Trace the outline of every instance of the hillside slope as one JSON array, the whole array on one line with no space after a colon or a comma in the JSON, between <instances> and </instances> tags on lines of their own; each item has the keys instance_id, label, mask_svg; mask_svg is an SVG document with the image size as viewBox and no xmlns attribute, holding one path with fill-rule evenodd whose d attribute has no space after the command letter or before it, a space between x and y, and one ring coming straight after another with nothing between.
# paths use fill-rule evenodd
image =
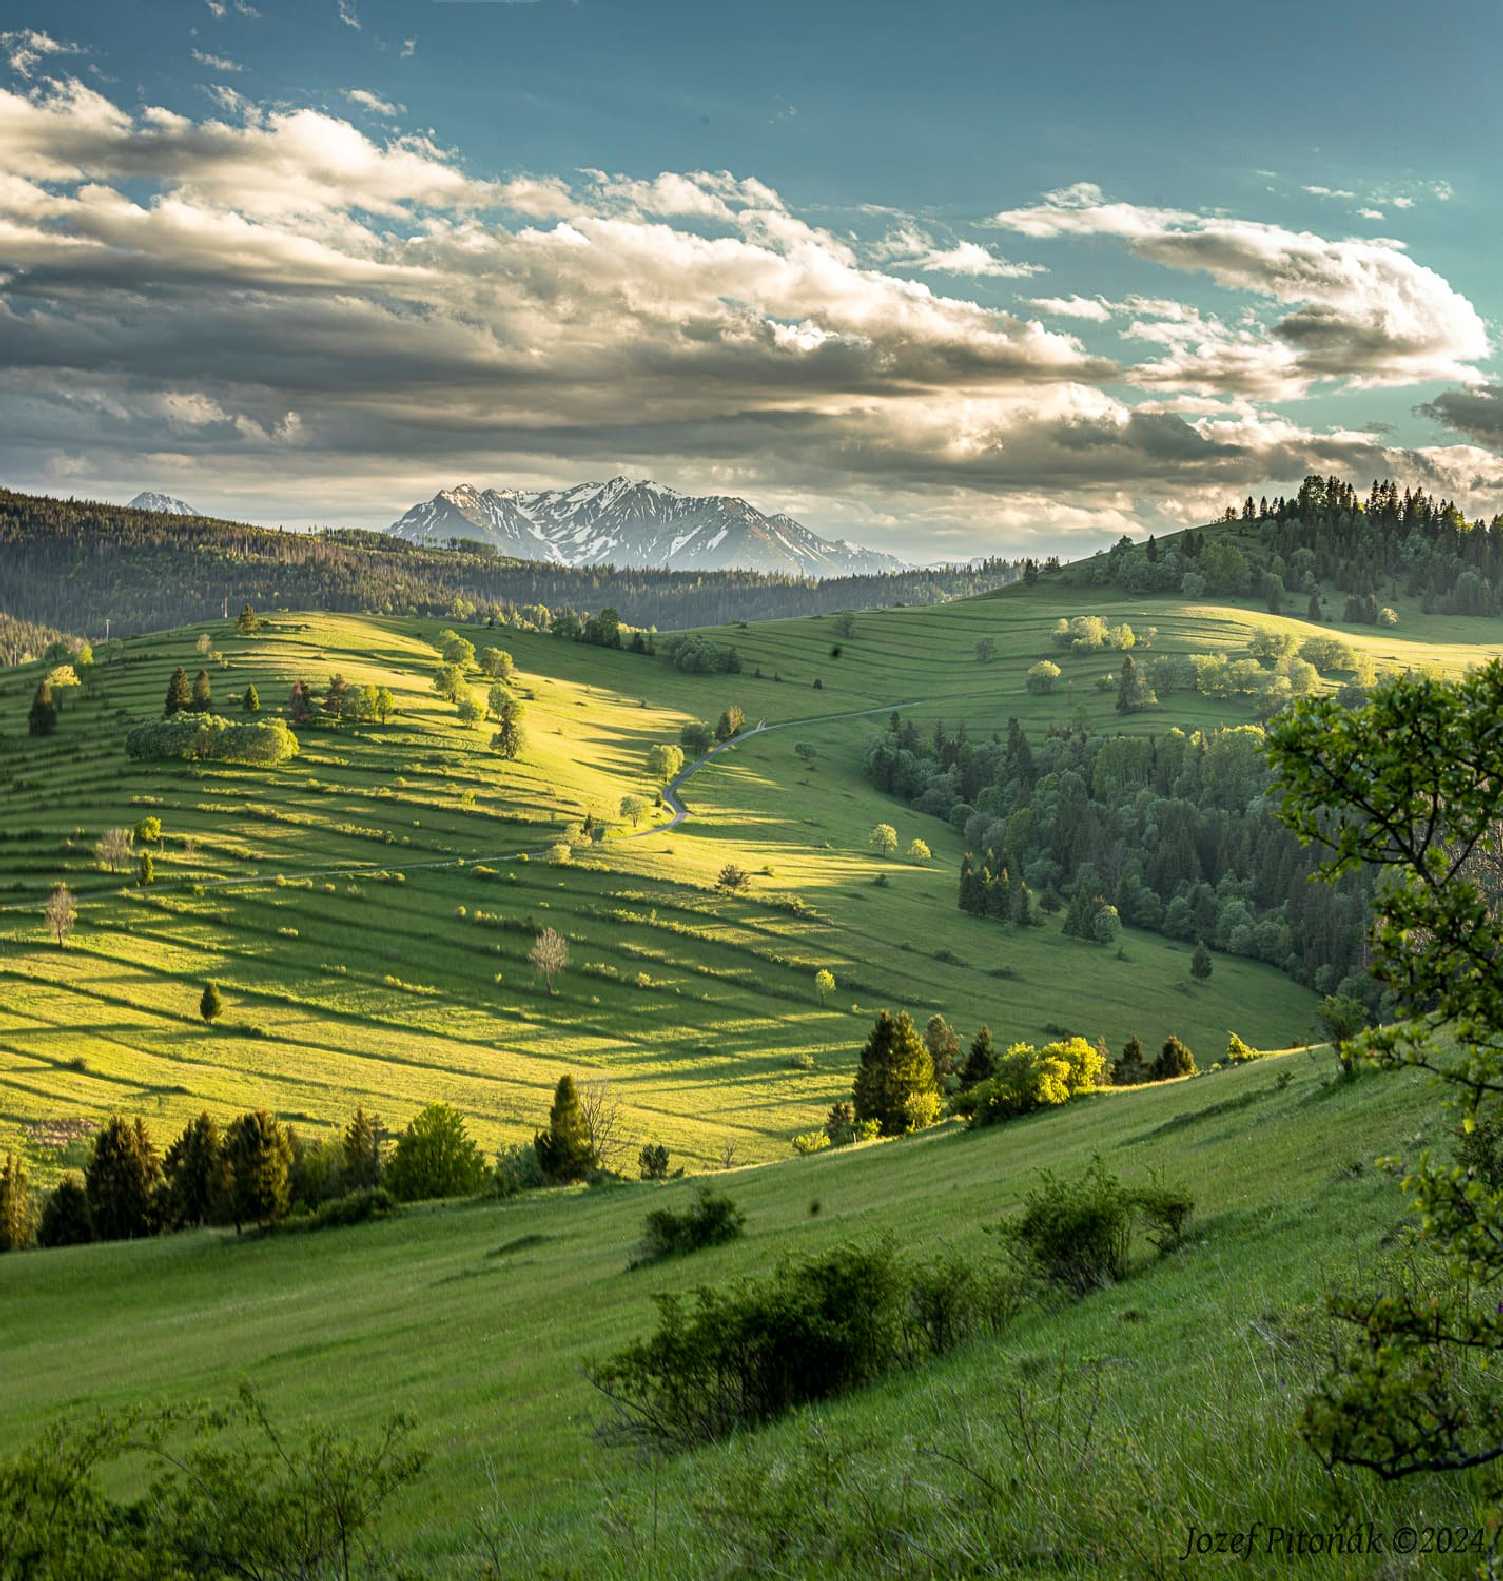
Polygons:
<instances>
[{"instance_id":1,"label":"hillside slope","mask_svg":"<svg viewBox=\"0 0 1503 1581\"><path fill-rule=\"evenodd\" d=\"M1159 1087L1110 1093L1001 1128L875 1144L718 1176L749 1217L744 1241L633 1274L624 1265L649 1207L684 1204L689 1184L543 1193L520 1201L416 1209L395 1222L317 1235L242 1240L214 1233L0 1259L9 1383L0 1400L0 1438L22 1438L66 1408L224 1396L239 1376L253 1378L279 1422L372 1430L395 1408L413 1413L433 1465L394 1509L388 1532L431 1576L474 1576L481 1513L498 1528L506 1572L667 1580L763 1574L775 1553L786 1575L1038 1575L1042 1546L1051 1576L1133 1578L1178 1574L1188 1531L1262 1523L1323 1531L1344 1517L1380 1525L1476 1524L1466 1485L1415 1478L1390 1491L1355 1475L1328 1479L1296 1437L1298 1403L1325 1357L1319 1298L1387 1245L1400 1204L1391 1180L1369 1166L1379 1152L1446 1143L1445 1122L1420 1076L1336 1082L1330 1053L1314 1050ZM977 1340L949 1358L723 1447L648 1465L595 1439L604 1408L580 1367L650 1327L654 1295L766 1271L777 1257L890 1234L907 1253L953 1250L984 1263L998 1254L984 1229L1012 1211L1044 1167L1075 1175L1096 1155L1131 1183L1157 1169L1197 1199L1189 1243L1165 1260L1139 1246L1132 1278L1078 1303L1024 1314L999 1340ZM1302 1576L1371 1578L1370 1557L1301 1559ZM1466 1563L1430 1554L1377 1572L1390 1577L1467 1575ZM1276 1573L1209 1557L1195 1574Z\"/></svg>"},{"instance_id":2,"label":"hillside slope","mask_svg":"<svg viewBox=\"0 0 1503 1581\"><path fill-rule=\"evenodd\" d=\"M1301 1042L1311 1028L1312 997L1267 967L1227 958L1208 985L1188 979L1188 949L1149 934L1131 935L1121 960L1046 928L1004 937L954 907L961 839L937 821L896 814L904 840L922 832L934 854L923 866L872 856L867 832L895 809L860 777L860 750L882 718L824 718L930 696L929 714L1048 717L997 665L981 676L967 651L978 620L1007 638L1013 606L953 605L931 613L894 611L848 645L859 659L821 692L809 685L801 628L734 635L786 654L787 678L683 675L659 660L522 633L497 634L518 662L529 744L520 763L506 764L431 691L438 624L309 616L247 638L215 625L217 696L255 684L271 709L299 674L391 686L399 712L392 725L305 731L302 756L280 769L129 763L120 750L126 721L154 714L173 665L198 666L195 631L129 642L119 664L98 666L50 739L15 739L5 787L12 818L0 851L5 997L0 1016L1 1137L120 1109L175 1126L207 1104L222 1114L259 1102L313 1131L338 1122L360 1101L398 1123L434 1097L458 1104L487 1146L532 1134L561 1070L610 1077L627 1102L633 1136L660 1139L693 1162L777 1157L843 1093L867 1023L882 1004L947 1013L967 1035L986 1020L1000 1039L1046 1040L1060 1025L1118 1045L1132 1031L1154 1041L1174 1030L1204 1050L1221 1046L1230 1025L1264 1047ZM807 729L771 730L720 756L684 791L693 818L671 834L626 840L617 809L624 793L651 794L645 750L734 701L754 720L809 719ZM103 830L152 815L165 825L151 890L99 871L91 850ZM617 824L617 836L560 867L504 859L548 844L588 814ZM550 922L569 933L574 963L551 998L525 961L535 929ZM61 877L80 894L81 923L64 952L44 935L39 904ZM0 716L18 727L37 678L29 668L0 678ZM221 1027L198 1022L197 997L213 976L231 1006ZM749 894L729 899L712 888L727 861L753 875ZM812 977L821 966L836 974L838 995L821 1006Z\"/></svg>"}]
</instances>

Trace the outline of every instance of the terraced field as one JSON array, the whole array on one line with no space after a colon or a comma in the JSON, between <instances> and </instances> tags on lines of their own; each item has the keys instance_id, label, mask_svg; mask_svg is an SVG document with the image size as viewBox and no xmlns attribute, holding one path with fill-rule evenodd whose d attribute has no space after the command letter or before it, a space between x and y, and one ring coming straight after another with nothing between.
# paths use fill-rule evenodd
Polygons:
<instances>
[{"instance_id":1,"label":"terraced field","mask_svg":"<svg viewBox=\"0 0 1503 1581\"><path fill-rule=\"evenodd\" d=\"M172 667L198 668L197 630L134 640L65 702L57 736L36 742L21 734L37 667L0 674L6 817L0 846L0 1146L25 1143L42 1175L78 1159L68 1128L113 1110L145 1114L163 1133L205 1105L223 1114L261 1103L311 1131L339 1122L361 1101L397 1124L435 1097L462 1108L487 1146L531 1134L560 1071L609 1077L626 1103L633 1137L661 1139L693 1166L781 1156L845 1088L869 1016L884 1003L946 1013L966 1033L984 1019L1001 1039L1042 1039L1063 1028L1119 1042L1131 1032L1219 1049L1229 1026L1266 1048L1308 1040L1313 999L1270 969L1227 956L1206 986L1188 979L1188 951L1149 933L1129 936L1121 959L1048 930L1001 932L955 909L958 836L876 794L859 775L860 752L889 706L989 733L1017 714L1034 731L1081 719L1115 730L1111 699L1091 684L1113 657L1072 658L1053 697L1028 695L1021 672L1049 646L1060 594L1044 586L936 609L859 614L848 637L825 618L725 630L746 665L741 675L682 675L660 660L519 633L466 633L514 652L528 712L523 759L508 763L488 752L489 727L464 728L431 687L440 622L283 614L250 639L223 623L209 628L219 710L255 683L268 710L282 707L294 677L390 686L399 710L390 725L304 729L302 755L280 770L129 762L121 747L128 723L157 715ZM674 830L630 831L617 815L623 793L650 794L646 749L732 702L775 726L715 757L683 787L691 817ZM1239 651L1268 616L1231 608L1091 596L1083 610L1158 628L1157 651ZM91 851L102 830L150 815L164 822L152 889L100 870ZM1387 663L1464 667L1488 648L1348 633ZM1151 731L1247 716L1231 704L1181 697L1126 726ZM48 941L38 913L47 889L64 877L80 898L80 923L66 951ZM922 867L872 857L866 835L879 818L928 840L934 859ZM538 927L566 932L573 960L551 996L525 960ZM588 814L616 825L602 844L578 843L567 867L538 855ZM227 1018L207 1029L196 1014L203 981L222 984ZM718 894L714 875L729 860L753 873L749 895ZM838 993L819 1004L812 974L833 970ZM974 644L986 635L998 656L978 664Z\"/></svg>"}]
</instances>

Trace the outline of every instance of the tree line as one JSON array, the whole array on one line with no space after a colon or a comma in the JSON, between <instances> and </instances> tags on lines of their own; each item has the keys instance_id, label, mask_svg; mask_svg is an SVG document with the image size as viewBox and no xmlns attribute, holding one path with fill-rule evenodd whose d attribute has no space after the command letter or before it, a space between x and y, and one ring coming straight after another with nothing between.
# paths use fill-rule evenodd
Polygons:
<instances>
[{"instance_id":1,"label":"tree line","mask_svg":"<svg viewBox=\"0 0 1503 1581\"><path fill-rule=\"evenodd\" d=\"M206 620L247 601L259 608L529 621L529 608L582 621L607 604L635 627L673 629L882 606L922 605L993 590L1023 576L1023 562L998 558L979 565L826 579L743 571L666 571L566 566L500 557L486 546L461 543L450 549L416 545L378 533L346 530L287 532L201 517L173 517L97 502L55 499L0 490L0 605L20 627L53 625L80 630L136 634ZM38 638L21 633L14 641L35 652Z\"/></svg>"}]
</instances>

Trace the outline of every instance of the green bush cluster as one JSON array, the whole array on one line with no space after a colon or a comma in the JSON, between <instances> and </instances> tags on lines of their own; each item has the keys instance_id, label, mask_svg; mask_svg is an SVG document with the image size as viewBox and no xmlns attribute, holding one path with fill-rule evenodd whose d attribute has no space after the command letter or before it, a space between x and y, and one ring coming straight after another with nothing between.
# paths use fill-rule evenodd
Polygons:
<instances>
[{"instance_id":1,"label":"green bush cluster","mask_svg":"<svg viewBox=\"0 0 1503 1581\"><path fill-rule=\"evenodd\" d=\"M951 1101L951 1111L967 1119L972 1126L983 1126L1018 1118L1042 1108L1053 1107L1094 1091L1105 1074L1106 1062L1100 1050L1082 1038L1074 1037L1045 1045L1042 1050L1024 1042L1011 1045L994 1064L993 1075L964 1089Z\"/></svg>"},{"instance_id":2,"label":"green bush cluster","mask_svg":"<svg viewBox=\"0 0 1503 1581\"><path fill-rule=\"evenodd\" d=\"M688 1207L681 1211L665 1208L654 1210L647 1215L643 1236L629 1265L634 1268L738 1239L744 1234L745 1216L729 1196L702 1185Z\"/></svg>"},{"instance_id":3,"label":"green bush cluster","mask_svg":"<svg viewBox=\"0 0 1503 1581\"><path fill-rule=\"evenodd\" d=\"M617 1408L616 1436L670 1450L690 1448L769 1422L795 1408L860 1388L899 1368L910 1367L982 1332L998 1332L1019 1309L1024 1292L1011 1270L975 1268L949 1256L932 1262L909 1262L891 1242L844 1246L813 1256L785 1260L770 1276L697 1289L689 1302L674 1294L659 1295L657 1332L587 1369L591 1381Z\"/></svg>"},{"instance_id":4,"label":"green bush cluster","mask_svg":"<svg viewBox=\"0 0 1503 1581\"><path fill-rule=\"evenodd\" d=\"M263 766L276 766L295 757L299 750L298 739L280 718L238 723L216 715L186 713L137 724L127 732L125 746L128 757L139 760L171 758L240 762Z\"/></svg>"}]
</instances>

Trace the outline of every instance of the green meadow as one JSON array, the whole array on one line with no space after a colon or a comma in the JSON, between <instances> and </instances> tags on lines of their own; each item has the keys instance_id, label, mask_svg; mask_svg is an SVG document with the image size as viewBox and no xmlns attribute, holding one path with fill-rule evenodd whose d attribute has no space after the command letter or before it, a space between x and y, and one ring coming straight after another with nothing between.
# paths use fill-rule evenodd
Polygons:
<instances>
[{"instance_id":1,"label":"green meadow","mask_svg":"<svg viewBox=\"0 0 1503 1581\"><path fill-rule=\"evenodd\" d=\"M610 1079L628 1108L632 1135L663 1142L692 1167L779 1158L845 1089L866 1024L881 1005L944 1013L966 1033L986 1021L1000 1040L1045 1040L1063 1028L1118 1045L1133 1032L1154 1044L1173 1031L1207 1055L1234 1029L1260 1047L1291 1047L1312 1037L1314 997L1268 967L1222 956L1209 984L1189 979L1188 949L1153 934L1130 932L1119 955L1045 929L1002 932L957 911L958 834L879 795L860 775L861 751L891 709L989 734L1017 715L1037 737L1056 724L1154 731L1251 719L1239 704L1189 695L1122 723L1094 682L1115 656L1065 657L1054 695L1029 695L1022 673L1050 644L1060 593L1043 586L929 610L861 613L845 638L822 618L716 632L742 652L741 675L685 675L660 660L527 633L468 631L515 654L528 743L517 763L491 754L487 726L466 728L431 688L440 623L332 615L276 617L255 637L213 625L215 706L225 712L254 683L267 710L281 707L296 676L390 686L399 711L389 725L304 729L300 756L278 769L132 762L122 752L127 724L157 714L173 666L199 667L198 629L133 640L65 700L59 733L41 741L11 736L0 871L0 1141L13 1145L46 1124L141 1112L165 1134L205 1106L223 1117L257 1103L315 1134L363 1103L397 1126L434 1098L462 1108L487 1147L532 1134L561 1071ZM631 829L618 815L623 794L651 795L647 749L734 702L767 728L714 758L683 787L690 818L673 830ZM1245 609L1096 599L1077 607L1159 631L1153 651L1240 651L1267 617ZM149 816L164 823L153 888L100 871L91 850L102 831ZM1386 666L1426 663L1459 670L1488 648L1347 632ZM536 929L550 924L568 935L573 962L551 996L525 960ZM80 898L80 922L65 951L45 936L40 902L64 878ZM867 836L878 820L932 847L928 864L874 857ZM588 815L613 825L603 844L576 843L568 866L552 866L541 853ZM37 680L34 667L0 676L0 714L16 729ZM220 982L229 1010L214 1028L199 1022L196 1002L207 978ZM717 893L714 878L731 861L753 878L744 896ZM838 991L819 1003L812 975L832 970ZM71 1159L44 1148L35 1161L43 1174ZM997 644L989 664L975 658L983 636Z\"/></svg>"}]
</instances>

